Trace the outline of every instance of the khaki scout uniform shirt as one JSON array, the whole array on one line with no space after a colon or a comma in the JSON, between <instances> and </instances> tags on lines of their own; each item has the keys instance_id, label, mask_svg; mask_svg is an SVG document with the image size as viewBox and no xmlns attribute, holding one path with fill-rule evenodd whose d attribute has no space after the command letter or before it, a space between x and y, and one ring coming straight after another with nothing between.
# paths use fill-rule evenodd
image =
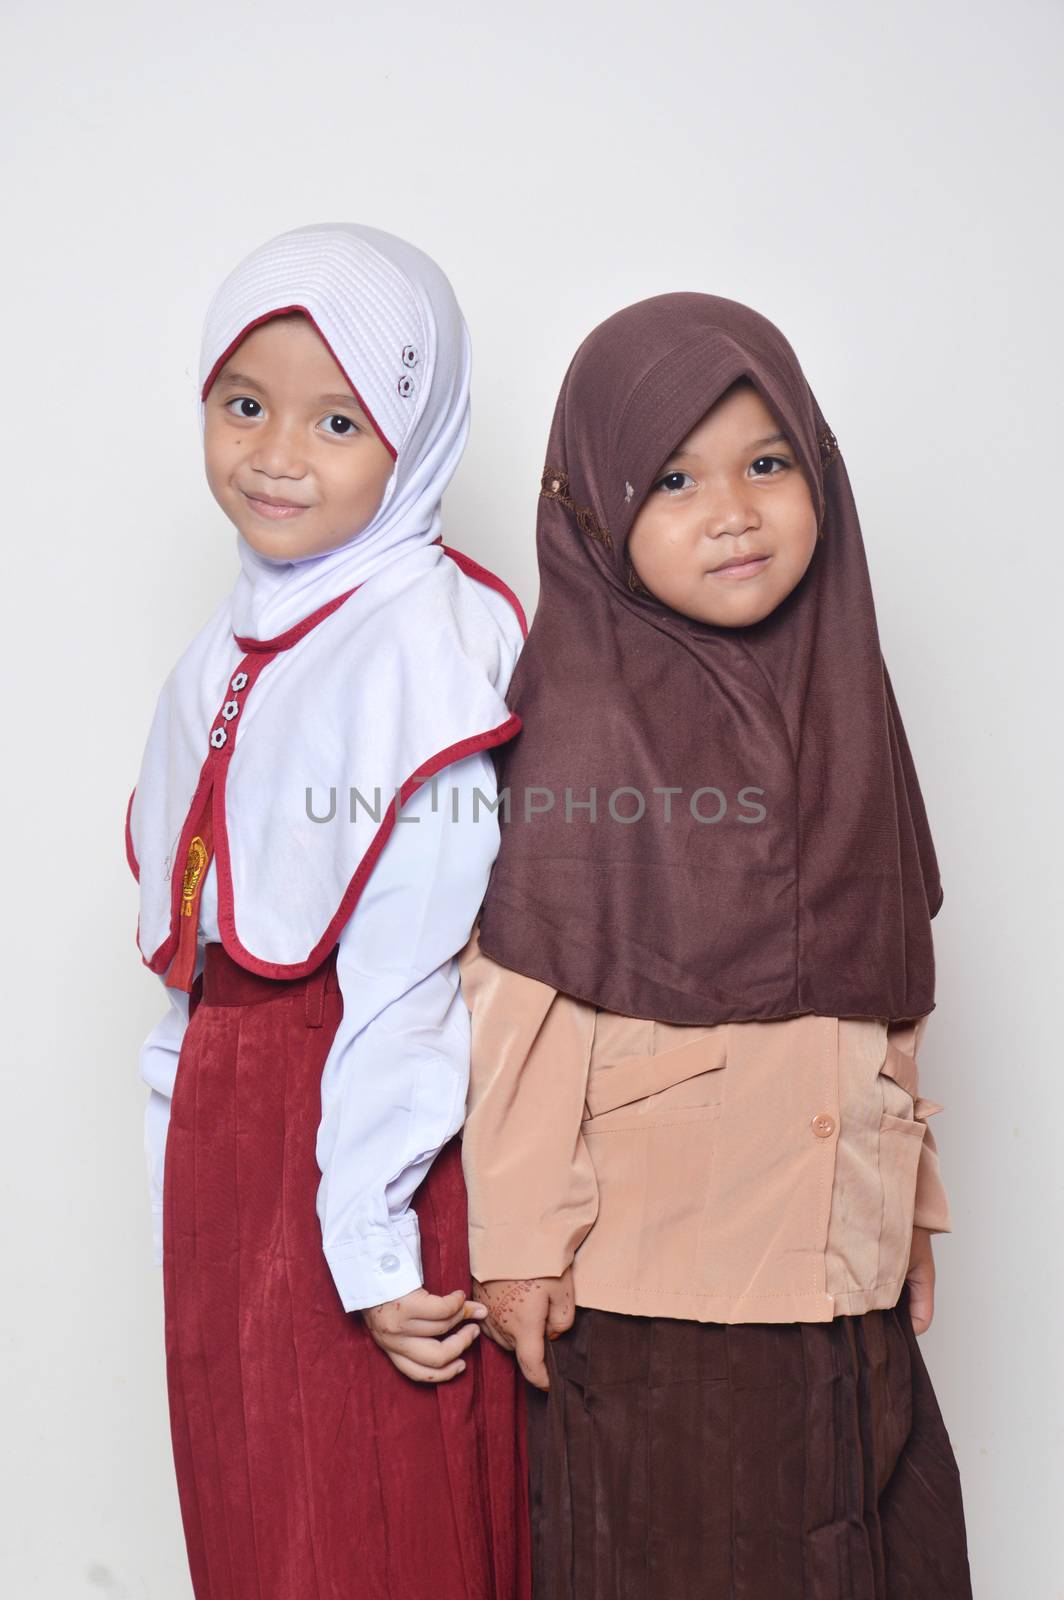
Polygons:
<instances>
[{"instance_id":1,"label":"khaki scout uniform shirt","mask_svg":"<svg viewBox=\"0 0 1064 1600\"><path fill-rule=\"evenodd\" d=\"M730 1323L816 1321L895 1305L905 1281L914 1222L938 1233L952 1228L929 1118L943 1106L919 1096L916 1054L928 1018L905 1024L810 1015L774 1021L681 1026L611 1014L494 963L480 951L476 930L460 959L463 992L472 1017L472 1067L463 1157L469 1196L472 1269L478 1280L556 1276L572 1264L577 1304L628 1313Z\"/></svg>"}]
</instances>

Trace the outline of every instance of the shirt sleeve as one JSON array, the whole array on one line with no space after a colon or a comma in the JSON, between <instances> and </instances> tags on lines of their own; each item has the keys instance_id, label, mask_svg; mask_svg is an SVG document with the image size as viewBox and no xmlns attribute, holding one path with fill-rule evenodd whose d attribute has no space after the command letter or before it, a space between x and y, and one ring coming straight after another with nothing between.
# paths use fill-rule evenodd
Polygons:
<instances>
[{"instance_id":1,"label":"shirt sleeve","mask_svg":"<svg viewBox=\"0 0 1064 1600\"><path fill-rule=\"evenodd\" d=\"M469 1017L461 997L457 959L481 904L499 841L495 771L490 757L484 751L458 762L421 786L405 807L338 942L337 970L344 1011L322 1073L322 1114L315 1151L322 1176L316 1199L325 1255L344 1308L351 1311L399 1298L423 1283L418 1221L410 1200L442 1147L461 1128L469 1071ZM434 1292L451 1292L461 1284L430 1284Z\"/></svg>"},{"instance_id":2,"label":"shirt sleeve","mask_svg":"<svg viewBox=\"0 0 1064 1600\"><path fill-rule=\"evenodd\" d=\"M471 1266L476 1280L561 1276L597 1218L598 1192L593 1165L582 1134L596 1008L495 963L481 952L476 932L459 959L463 992L472 1020L471 1074L463 1146L463 1164L469 1199Z\"/></svg>"},{"instance_id":3,"label":"shirt sleeve","mask_svg":"<svg viewBox=\"0 0 1064 1600\"><path fill-rule=\"evenodd\" d=\"M926 1124L918 1162L913 1225L922 1227L933 1233L953 1232L950 1206L941 1171L939 1154L934 1135L927 1119L945 1108L941 1104L917 1094L914 1107L914 1117ZM930 1017L929 1013L903 1029L891 1028L890 1033L893 1042L916 1058L921 1047Z\"/></svg>"},{"instance_id":4,"label":"shirt sleeve","mask_svg":"<svg viewBox=\"0 0 1064 1600\"><path fill-rule=\"evenodd\" d=\"M164 1162L171 1103L181 1048L188 1022L189 994L181 989L165 988L169 1004L167 1012L147 1037L140 1051L139 1070L141 1078L150 1088L144 1116L144 1142L152 1223L152 1256L157 1267L162 1265L162 1229ZM203 946L197 951L196 976L203 970Z\"/></svg>"}]
</instances>

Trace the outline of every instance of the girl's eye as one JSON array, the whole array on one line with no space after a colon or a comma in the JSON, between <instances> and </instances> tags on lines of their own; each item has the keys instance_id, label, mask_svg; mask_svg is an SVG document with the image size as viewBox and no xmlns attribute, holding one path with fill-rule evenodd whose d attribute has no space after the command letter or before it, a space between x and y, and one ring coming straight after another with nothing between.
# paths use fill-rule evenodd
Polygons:
<instances>
[{"instance_id":1,"label":"girl's eye","mask_svg":"<svg viewBox=\"0 0 1064 1600\"><path fill-rule=\"evenodd\" d=\"M327 429L334 437L347 437L358 431L358 426L352 419L341 414L331 414L326 420Z\"/></svg>"},{"instance_id":2,"label":"girl's eye","mask_svg":"<svg viewBox=\"0 0 1064 1600\"><path fill-rule=\"evenodd\" d=\"M258 416L262 409L260 403L248 396L238 397L226 402L226 409L232 411L232 407L236 406L241 409L232 414L248 419L252 419Z\"/></svg>"},{"instance_id":3,"label":"girl's eye","mask_svg":"<svg viewBox=\"0 0 1064 1600\"><path fill-rule=\"evenodd\" d=\"M770 468L774 467L784 470L791 466L790 461L785 458L773 456L763 456L756 459L751 465L755 468L766 465ZM765 472L756 472L755 476L767 476L778 475L775 471L770 470Z\"/></svg>"},{"instance_id":4,"label":"girl's eye","mask_svg":"<svg viewBox=\"0 0 1064 1600\"><path fill-rule=\"evenodd\" d=\"M687 473L680 471L675 471L666 474L655 483L654 490L669 494L675 494L695 481Z\"/></svg>"}]
</instances>

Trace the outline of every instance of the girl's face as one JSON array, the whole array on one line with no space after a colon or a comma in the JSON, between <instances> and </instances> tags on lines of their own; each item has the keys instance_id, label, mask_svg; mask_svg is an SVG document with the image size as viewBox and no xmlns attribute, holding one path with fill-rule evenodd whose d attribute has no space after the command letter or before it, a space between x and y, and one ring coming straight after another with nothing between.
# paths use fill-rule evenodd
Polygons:
<instances>
[{"instance_id":1,"label":"girl's face","mask_svg":"<svg viewBox=\"0 0 1064 1600\"><path fill-rule=\"evenodd\" d=\"M394 465L393 458L357 402L341 370L306 317L298 313L271 319L253 330L239 345L214 380L205 404L205 461L208 483L216 500L250 546L264 556L284 560L321 554L347 543L369 523L379 506Z\"/></svg>"},{"instance_id":2,"label":"girl's face","mask_svg":"<svg viewBox=\"0 0 1064 1600\"><path fill-rule=\"evenodd\" d=\"M725 393L668 458L636 518L628 540L628 555L638 577L650 592L678 612L704 622L732 628L761 621L795 588L809 565L817 540L816 514L809 488L793 450L758 391L744 378Z\"/></svg>"}]
</instances>

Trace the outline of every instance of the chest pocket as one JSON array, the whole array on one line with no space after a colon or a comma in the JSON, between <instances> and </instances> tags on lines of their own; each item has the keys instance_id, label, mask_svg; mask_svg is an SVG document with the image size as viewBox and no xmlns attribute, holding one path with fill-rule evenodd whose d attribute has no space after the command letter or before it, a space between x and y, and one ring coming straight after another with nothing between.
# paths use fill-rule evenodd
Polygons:
<instances>
[{"instance_id":1,"label":"chest pocket","mask_svg":"<svg viewBox=\"0 0 1064 1600\"><path fill-rule=\"evenodd\" d=\"M715 1118L720 1115L723 1086L719 1071L727 1062L727 1024L707 1028L667 1025L598 1013L587 1087L585 1131L599 1133L636 1127L648 1128Z\"/></svg>"},{"instance_id":2,"label":"chest pocket","mask_svg":"<svg viewBox=\"0 0 1064 1600\"><path fill-rule=\"evenodd\" d=\"M918 1095L918 1067L914 1057L900 1049L888 1039L884 1060L879 1069L879 1080L883 1098L883 1115L886 1120L925 1123L928 1117L943 1109L942 1105ZM913 1129L915 1137L922 1138L923 1128Z\"/></svg>"}]
</instances>

